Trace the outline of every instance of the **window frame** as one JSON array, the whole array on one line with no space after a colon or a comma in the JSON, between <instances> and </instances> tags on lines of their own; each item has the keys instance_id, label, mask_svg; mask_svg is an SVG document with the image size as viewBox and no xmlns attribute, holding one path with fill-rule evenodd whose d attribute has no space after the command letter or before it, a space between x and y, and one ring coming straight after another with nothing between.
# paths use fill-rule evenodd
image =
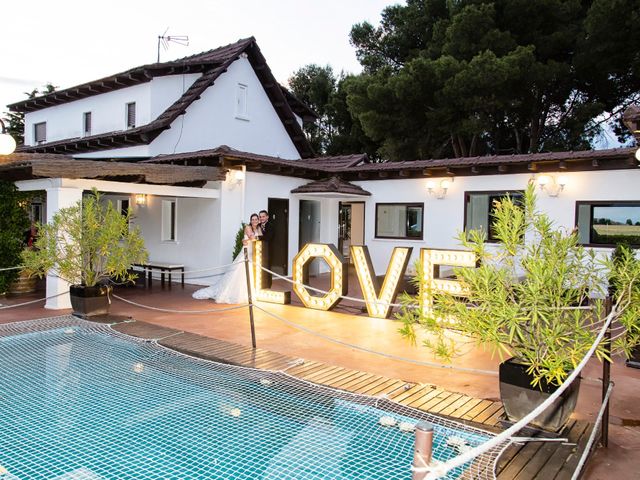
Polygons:
<instances>
[{"instance_id":1,"label":"window frame","mask_svg":"<svg viewBox=\"0 0 640 480\"><path fill-rule=\"evenodd\" d=\"M83 112L82 117L82 137L86 137L91 135L92 125L92 112L90 111L86 111L88 112ZM87 130L87 122L89 127Z\"/></svg>"},{"instance_id":2,"label":"window frame","mask_svg":"<svg viewBox=\"0 0 640 480\"><path fill-rule=\"evenodd\" d=\"M33 124L33 136L34 144L37 145L43 144L47 142L47 123L48 122L44 121L42 122L38 122ZM38 128L38 127L43 125L44 127L44 139L40 140L38 140L38 134L37 136Z\"/></svg>"},{"instance_id":3,"label":"window frame","mask_svg":"<svg viewBox=\"0 0 640 480\"><path fill-rule=\"evenodd\" d=\"M403 240L424 241L425 220L424 217L425 211L424 206L424 202L381 202L379 203L375 203L374 208L375 212L374 217L374 238L377 239ZM415 236L407 236L408 230L408 223L405 227L405 236L382 236L378 234L378 221L379 217L378 210L378 206L404 206L408 208L411 207L419 207L422 211L422 226L419 237Z\"/></svg>"},{"instance_id":4,"label":"window frame","mask_svg":"<svg viewBox=\"0 0 640 480\"><path fill-rule=\"evenodd\" d=\"M131 102L127 102L125 105L125 129L131 129L136 128L137 120L137 112L136 103L137 102L133 101ZM133 108L133 124L130 124L129 121L130 116L129 114L129 110L132 106Z\"/></svg>"},{"instance_id":5,"label":"window frame","mask_svg":"<svg viewBox=\"0 0 640 480\"><path fill-rule=\"evenodd\" d=\"M605 200L607 201L600 200L596 201L586 200L575 201L575 217L574 225L578 232L579 227L578 223L579 215L579 207L582 205L590 205L589 232L589 243L578 243L582 246L592 248L615 248L617 244L593 243L592 232L593 234L593 219L594 221L593 210L593 206L636 206L640 208L640 200ZM633 243L628 243L629 246L634 249L640 248L640 243L637 244Z\"/></svg>"},{"instance_id":6,"label":"window frame","mask_svg":"<svg viewBox=\"0 0 640 480\"><path fill-rule=\"evenodd\" d=\"M248 85L244 83L238 82L236 85L236 95L235 114L235 118L246 121L250 120L248 112ZM244 111L240 111L239 106L239 101L241 98L243 99Z\"/></svg>"},{"instance_id":7,"label":"window frame","mask_svg":"<svg viewBox=\"0 0 640 480\"><path fill-rule=\"evenodd\" d=\"M178 243L178 202L176 197L171 199L162 199L161 208L161 243ZM170 203L174 205L173 208L173 220L172 224L169 228L170 232L168 233L173 233L172 238L166 236L167 226L164 221L165 207L165 203ZM171 219L171 212L170 217Z\"/></svg>"},{"instance_id":8,"label":"window frame","mask_svg":"<svg viewBox=\"0 0 640 480\"><path fill-rule=\"evenodd\" d=\"M500 195L504 197L508 194L519 194L524 196L525 190L514 189L512 190L475 190L465 191L463 198L464 203L463 216L463 231L467 233L467 219L469 200L470 196L474 194L480 195L495 196ZM501 243L496 239L490 239L490 218L487 218L487 227L485 243L494 244ZM489 205L489 214L490 216L491 209Z\"/></svg>"}]
</instances>

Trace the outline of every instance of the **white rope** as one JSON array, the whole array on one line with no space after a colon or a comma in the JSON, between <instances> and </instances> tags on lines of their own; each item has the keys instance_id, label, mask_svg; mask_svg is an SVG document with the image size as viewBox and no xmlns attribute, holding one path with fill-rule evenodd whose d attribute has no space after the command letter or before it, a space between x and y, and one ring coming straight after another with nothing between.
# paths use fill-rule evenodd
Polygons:
<instances>
[{"instance_id":1,"label":"white rope","mask_svg":"<svg viewBox=\"0 0 640 480\"><path fill-rule=\"evenodd\" d=\"M66 294L70 291L66 291L55 295L46 297L39 299L26 302L22 303L4 306L0 306L0 310L8 309L13 308L19 307L36 303L48 300L49 299L56 298Z\"/></svg>"},{"instance_id":2,"label":"white rope","mask_svg":"<svg viewBox=\"0 0 640 480\"><path fill-rule=\"evenodd\" d=\"M294 328L314 336L321 338L330 342L339 344L357 350L376 355L391 359L423 366L444 369L461 371L466 373L479 374L493 376L497 376L497 372L494 371L468 368L422 361L394 355L381 352L340 340L334 338L312 330L290 321L261 307L257 304L253 304L254 307L284 323Z\"/></svg>"},{"instance_id":3,"label":"white rope","mask_svg":"<svg viewBox=\"0 0 640 480\"><path fill-rule=\"evenodd\" d=\"M613 389L614 383L610 381L608 387L596 420L593 427L592 431L586 446L585 447L584 452L572 476L571 480L577 480L580 476L581 471L587 459L589 453L595 440L596 434L597 431L602 422L604 412L609 403L609 399Z\"/></svg>"},{"instance_id":4,"label":"white rope","mask_svg":"<svg viewBox=\"0 0 640 480\"><path fill-rule=\"evenodd\" d=\"M4 271L17 270L24 268L23 266L18 266L14 267L6 267L0 268L0 271Z\"/></svg>"},{"instance_id":5,"label":"white rope","mask_svg":"<svg viewBox=\"0 0 640 480\"><path fill-rule=\"evenodd\" d=\"M202 310L181 310L165 309L142 304L129 300L114 294L110 295L119 300L124 302L138 307L156 311L164 312L169 313L193 314L216 313L239 309L249 306L249 304L244 304L238 305L231 307L218 309Z\"/></svg>"},{"instance_id":6,"label":"white rope","mask_svg":"<svg viewBox=\"0 0 640 480\"><path fill-rule=\"evenodd\" d=\"M582 360L564 382L560 385L556 391L537 407L524 417L509 428L490 440L468 451L441 464L418 468L412 467L412 471L428 474L424 477L424 480L434 480L443 476L452 469L461 466L506 441L510 441L513 434L524 428L527 424L533 420L551 405L572 383L579 375L581 371L590 359L599 344L602 340L610 324L617 313L615 307L608 316L602 328L591 347Z\"/></svg>"},{"instance_id":7,"label":"white rope","mask_svg":"<svg viewBox=\"0 0 640 480\"><path fill-rule=\"evenodd\" d=\"M314 291L325 295L331 293L305 284L301 282L295 281L286 276L281 275L268 269L263 266L260 266L261 269L270 274L278 278L286 281L294 285L302 286L309 290ZM375 300L369 301L359 298L347 296L340 296L341 300L342 299L353 301L366 304L368 303L392 307L410 307L415 308L418 306L414 304L406 305L386 302L379 300ZM254 262L248 261L252 264Z\"/></svg>"}]
</instances>

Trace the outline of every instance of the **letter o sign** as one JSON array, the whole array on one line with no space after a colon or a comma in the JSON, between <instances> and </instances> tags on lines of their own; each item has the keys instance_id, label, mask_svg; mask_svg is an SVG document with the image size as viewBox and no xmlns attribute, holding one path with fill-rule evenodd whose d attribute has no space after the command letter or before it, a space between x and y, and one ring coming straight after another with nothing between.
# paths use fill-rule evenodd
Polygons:
<instances>
[{"instance_id":1,"label":"letter o sign","mask_svg":"<svg viewBox=\"0 0 640 480\"><path fill-rule=\"evenodd\" d=\"M293 288L305 307L320 310L329 310L339 303L342 295L346 295L348 290L347 276L348 272L348 265L340 252L331 244L320 244L308 243L300 250L293 260ZM323 259L330 268L331 286L330 291L322 296L312 295L305 286L309 284L309 268L312 261L317 258Z\"/></svg>"}]
</instances>

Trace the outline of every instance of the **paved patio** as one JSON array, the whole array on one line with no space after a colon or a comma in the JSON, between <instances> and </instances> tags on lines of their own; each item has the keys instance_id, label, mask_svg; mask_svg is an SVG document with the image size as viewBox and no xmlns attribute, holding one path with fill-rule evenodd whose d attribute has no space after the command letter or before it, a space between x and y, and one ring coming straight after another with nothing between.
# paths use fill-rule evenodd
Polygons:
<instances>
[{"instance_id":1,"label":"paved patio","mask_svg":"<svg viewBox=\"0 0 640 480\"><path fill-rule=\"evenodd\" d=\"M338 344L292 327L256 310L256 330L257 346L262 349L325 364L366 372L411 383L431 384L446 390L490 401L499 399L497 377L423 366L391 359ZM391 320L371 319L361 314L359 305L347 301L335 312L320 312L299 307L293 306L264 305L269 311L278 314L303 327L326 336L364 348L420 361L437 363L424 348L410 345L397 334L399 323ZM640 460L635 453L640 449L640 409L637 399L640 388L640 370L628 369L618 358L612 369L612 379L616 382L611 409L610 448L598 450L590 463L584 478L603 480L611 478L640 478ZM246 346L250 346L249 323L246 309L209 314L173 314L153 311L132 306L114 298L112 313L127 316L156 325L227 341ZM199 310L225 308L210 301L195 301L190 294L197 288L188 285L183 289L176 285L171 289L161 289L159 283L155 283L153 288L136 287L118 289L118 295L141 304L176 310ZM576 418L593 421L599 405L601 366L593 361L585 370ZM498 360L480 349L469 347L469 353L451 364L456 367L496 371ZM38 304L0 311L0 323L58 315L67 312L45 310ZM0 303L8 304L20 303L45 296L40 292L28 296L0 299ZM322 289L324 279L320 277L313 283ZM358 288L351 288L349 294L355 296Z\"/></svg>"}]
</instances>

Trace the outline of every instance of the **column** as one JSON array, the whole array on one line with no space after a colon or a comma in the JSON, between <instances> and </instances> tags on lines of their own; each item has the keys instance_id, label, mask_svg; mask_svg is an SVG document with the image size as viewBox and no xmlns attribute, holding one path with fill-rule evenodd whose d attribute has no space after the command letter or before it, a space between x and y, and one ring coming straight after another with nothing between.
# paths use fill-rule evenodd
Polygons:
<instances>
[{"instance_id":1,"label":"column","mask_svg":"<svg viewBox=\"0 0 640 480\"><path fill-rule=\"evenodd\" d=\"M60 209L72 206L82 199L83 190L79 188L52 187L46 189L47 197L47 222L51 222L52 218ZM50 297L69 290L69 283L53 275L47 275L46 282L46 296ZM70 298L67 294L52 298L48 298L45 305L45 309L64 309L71 308Z\"/></svg>"}]
</instances>

